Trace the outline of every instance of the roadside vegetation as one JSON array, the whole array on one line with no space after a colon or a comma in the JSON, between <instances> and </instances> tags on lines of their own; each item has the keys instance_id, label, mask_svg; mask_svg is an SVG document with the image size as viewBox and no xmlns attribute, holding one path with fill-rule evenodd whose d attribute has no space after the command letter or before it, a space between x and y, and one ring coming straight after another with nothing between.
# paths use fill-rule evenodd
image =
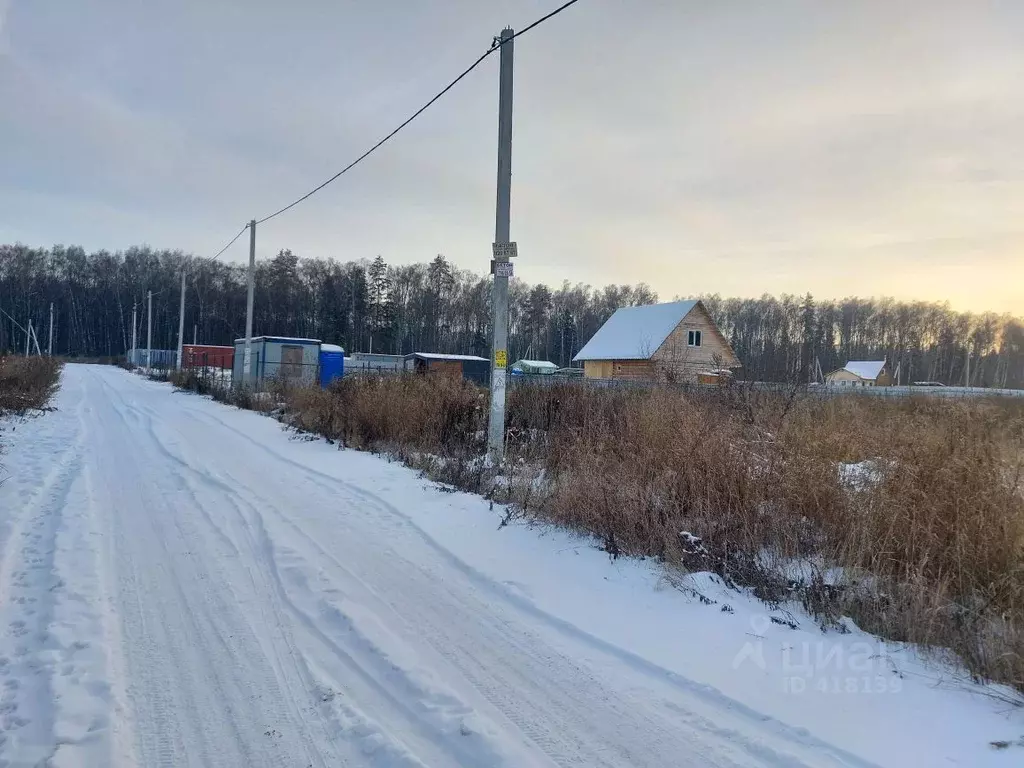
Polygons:
<instances>
[{"instance_id":1,"label":"roadside vegetation","mask_svg":"<svg viewBox=\"0 0 1024 768\"><path fill-rule=\"evenodd\" d=\"M21 414L34 409L45 409L57 390L62 363L58 360L50 357L12 356L0 357L0 415Z\"/></svg>"},{"instance_id":2,"label":"roadside vegetation","mask_svg":"<svg viewBox=\"0 0 1024 768\"><path fill-rule=\"evenodd\" d=\"M947 658L952 650L969 676L1008 684L1024 692L1024 402L992 399L887 399L853 395L826 399L755 391L739 386L705 389L602 389L575 385L517 386L510 390L507 460L500 472L482 462L487 413L486 391L454 379L416 376L342 379L328 389L280 387L268 395L208 389L215 398L244 407L272 410L296 430L320 435L343 446L391 453L436 479L510 505L509 517L558 525L592 537L612 556L654 556L675 571L712 571L731 585L748 588L773 607L799 600L824 629L843 631L842 617L850 616L860 627L890 639L920 644ZM203 392L201 378L186 372L171 377L179 386Z\"/></svg>"}]
</instances>

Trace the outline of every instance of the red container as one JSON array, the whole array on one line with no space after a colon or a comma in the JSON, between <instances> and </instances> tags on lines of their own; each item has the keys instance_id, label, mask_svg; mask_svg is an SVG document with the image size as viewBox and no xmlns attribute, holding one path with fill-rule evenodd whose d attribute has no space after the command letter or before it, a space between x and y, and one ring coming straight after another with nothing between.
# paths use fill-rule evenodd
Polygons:
<instances>
[{"instance_id":1,"label":"red container","mask_svg":"<svg viewBox=\"0 0 1024 768\"><path fill-rule=\"evenodd\" d=\"M232 346L200 345L186 344L182 346L182 360L183 368L205 368L232 369L234 349Z\"/></svg>"}]
</instances>

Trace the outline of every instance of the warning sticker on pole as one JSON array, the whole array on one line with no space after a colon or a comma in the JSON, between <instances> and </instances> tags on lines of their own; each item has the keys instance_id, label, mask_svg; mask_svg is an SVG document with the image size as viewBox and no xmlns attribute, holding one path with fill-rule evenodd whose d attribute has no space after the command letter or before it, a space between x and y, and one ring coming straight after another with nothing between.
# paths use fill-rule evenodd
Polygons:
<instances>
[{"instance_id":1,"label":"warning sticker on pole","mask_svg":"<svg viewBox=\"0 0 1024 768\"><path fill-rule=\"evenodd\" d=\"M507 350L497 350L495 353L495 367L503 369L507 367Z\"/></svg>"},{"instance_id":2,"label":"warning sticker on pole","mask_svg":"<svg viewBox=\"0 0 1024 768\"><path fill-rule=\"evenodd\" d=\"M518 257L517 242L496 242L492 244L492 257L498 262Z\"/></svg>"},{"instance_id":3,"label":"warning sticker on pole","mask_svg":"<svg viewBox=\"0 0 1024 768\"><path fill-rule=\"evenodd\" d=\"M498 277L511 278L514 273L513 262L495 262L495 267L494 274Z\"/></svg>"}]
</instances>

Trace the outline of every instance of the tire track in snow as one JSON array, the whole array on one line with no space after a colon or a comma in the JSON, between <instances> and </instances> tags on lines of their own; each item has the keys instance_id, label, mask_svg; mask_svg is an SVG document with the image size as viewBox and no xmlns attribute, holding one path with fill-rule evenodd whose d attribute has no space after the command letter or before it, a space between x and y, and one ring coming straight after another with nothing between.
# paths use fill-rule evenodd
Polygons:
<instances>
[{"instance_id":1,"label":"tire track in snow","mask_svg":"<svg viewBox=\"0 0 1024 768\"><path fill-rule=\"evenodd\" d=\"M151 554L162 549L164 555L158 559L166 573L154 581L152 561L135 568L127 594L166 595L169 586L177 599L165 599L163 614L171 613L172 622L154 621L143 604L135 620L149 624L149 631L163 633L158 644L145 647L139 656L152 662L141 675L173 674L182 669L197 668L206 672L194 674L184 688L179 681L142 679L136 689L147 694L138 703L142 720L149 724L143 731L143 754L157 754L160 764L175 765L198 760L198 764L231 764L228 747L239 752L239 765L291 766L300 758L303 765L327 765L303 732L305 713L295 706L288 687L280 686L276 672L280 660L266 657L249 624L241 621L236 593L231 589L232 604L225 601L222 587L238 582L220 566L224 556L231 560L231 551L207 552L208 540L193 524L193 518L179 502L184 491L193 503L199 500L180 475L173 472L159 479L152 495L175 504L158 503L159 514L141 515L132 537L119 545L122 555L140 547ZM125 427L148 438L135 445L139 460L149 460L154 451L166 469L167 457L153 430L151 417L112 390L108 395L121 401L121 407L112 409ZM208 722L189 721L189 712L204 712L208 720L214 706L226 711L216 732ZM191 683L199 679L212 686L217 696L201 695L210 705L198 707L193 695L203 689ZM198 650L182 649L180 639L166 634L170 627L183 628ZM182 742L172 731L181 730L197 738L198 746ZM174 690L169 703L159 694L155 703L144 700L163 690ZM169 651L176 661L170 666L159 658ZM215 539L223 545L228 539L223 533ZM188 562L187 570L180 567L182 558ZM311 700L305 712L314 711ZM153 723L161 726L154 734ZM148 585L140 589L139 580Z\"/></svg>"},{"instance_id":2,"label":"tire track in snow","mask_svg":"<svg viewBox=\"0 0 1024 768\"><path fill-rule=\"evenodd\" d=\"M485 601L465 602L466 594L447 601L428 573L411 563L414 573L403 572L390 557L386 571L393 574L392 583L382 582L383 574L374 570L375 586L382 594L403 595L404 621L412 624L419 639L428 643L493 706L559 765L662 765L670 752L666 744L657 744L659 731L664 739L670 734L673 741L691 741L691 751L700 757L688 756L686 765L763 765L794 766L803 764L792 754L780 753L733 730L721 729L681 708L649 712L647 741L639 754L613 746L618 742L635 745L634 714L650 707L612 692L595 676L573 660L549 648L543 639L523 630L516 621L490 619L491 609ZM344 565L312 536L294 527L323 558L332 562L347 578L329 580L330 588L357 582L372 593L353 572L353 565ZM680 738L683 724L695 734L720 733L729 747L702 754L701 740ZM567 712L597 712L609 710L600 721L613 730L589 731L585 722L566 718ZM321 624L337 615L348 632L354 620L328 601L328 610L320 612ZM391 605L372 605L375 616L395 612ZM377 552L366 556L367 560L386 561ZM364 593L358 602L376 602ZM531 705L524 709L524 698Z\"/></svg>"},{"instance_id":3,"label":"tire track in snow","mask_svg":"<svg viewBox=\"0 0 1024 768\"><path fill-rule=\"evenodd\" d=\"M378 513L398 522L397 528L415 534L449 565L453 566L490 597L498 600L512 608L542 622L571 641L583 643L599 656L612 658L627 665L661 685L668 685L684 695L704 713L700 715L676 704L664 707L680 720L686 712L694 727L718 733L736 744L741 744L752 758L788 766L794 758L786 749L780 754L764 743L746 738L737 729L721 728L714 725L714 720L743 721L769 736L769 741L806 748L810 754L829 754L834 765L869 766L867 762L816 738L801 729L796 729L736 702L712 687L700 684L657 666L622 649L607 643L541 610L525 599L473 569L435 541L409 518L384 500L341 479L306 466L230 425L219 417L190 408L193 414L210 424L224 427L250 445L297 470L313 485L337 499L347 492L353 501L372 506ZM328 537L315 537L292 523L293 528L324 556L343 566L320 544ZM401 591L401 583L394 586Z\"/></svg>"},{"instance_id":4,"label":"tire track in snow","mask_svg":"<svg viewBox=\"0 0 1024 768\"><path fill-rule=\"evenodd\" d=\"M151 556L136 565L158 584L173 580L181 593L155 591L159 600L175 612L183 596L191 598L198 612L191 629L204 654L224 659L246 644L245 631L254 619L281 628L280 634L255 633L276 675L287 679L288 642L294 649L300 689L323 685L314 707L354 765L502 765L500 754L483 752L491 735L506 749L519 749L520 760L505 759L504 765L642 766L864 765L816 739L735 703L715 690L677 676L562 622L468 566L386 501L330 473L306 467L269 437L263 443L226 422L259 417L239 414L115 371L98 371L125 436L138 442L125 455L125 473L153 486L137 494L143 521L153 529L145 541L124 540L117 546ZM201 705L205 690L188 670L188 654L164 668L186 667L171 695L173 725L197 740L210 738L178 703L191 695ZM229 747L218 764L235 765L233 741L250 735L235 715L213 730ZM231 680L251 678L258 688L268 684L250 669L226 666L221 679L206 681L205 689L231 692ZM176 754L180 765L203 764L208 752L197 749ZM244 624L212 614L217 611L248 613ZM147 617L158 626L163 618L144 605ZM154 503L162 493L174 497L173 505ZM174 646L175 638L159 636L158 646ZM288 488L281 485L281 464L289 474ZM174 616L168 626L184 628L186 622ZM243 715L257 710L235 701ZM463 721L469 733L451 728ZM241 640L230 636L237 625Z\"/></svg>"},{"instance_id":5,"label":"tire track in snow","mask_svg":"<svg viewBox=\"0 0 1024 768\"><path fill-rule=\"evenodd\" d=\"M423 763L398 740L387 737L386 732L401 732L406 740L410 733L420 732L417 745L430 765L506 765L488 744L469 744L470 733L452 719L470 711L453 699L437 699L437 691L419 689L402 675L403 670L374 655L374 648L363 638L359 648L352 648L325 634L318 621L293 601L279 574L271 543L256 505L266 507L268 500L246 498L239 482L219 480L207 468L195 466L182 456L172 454L165 444L162 449L172 461L228 494L243 526L254 556L254 567L264 575L265 583L319 646L344 664L345 670L332 679L326 697L336 706L346 708L335 719L344 738L356 740L359 750L371 752L374 765L390 766L395 764L419 766ZM369 700L382 699L372 710L387 713L391 722L377 720L365 711ZM458 735L454 739L437 732L438 718ZM347 690L353 688L359 688L358 704ZM396 711L405 715L400 724L393 721ZM307 675L312 678L313 674L307 662ZM431 714L433 723L423 719ZM321 657L318 667L325 667Z\"/></svg>"},{"instance_id":6,"label":"tire track in snow","mask_svg":"<svg viewBox=\"0 0 1024 768\"><path fill-rule=\"evenodd\" d=\"M278 695L268 697L276 701L290 701L291 707L287 718L280 716L278 720L302 721L311 712L315 714L326 743L332 740L317 701L313 695L318 690L308 674L298 663L295 649L276 605L272 605L273 616L268 615L262 602L255 600L250 596L244 602L254 604L263 619L262 627L271 629L275 637L266 653L268 660L286 684L278 685L277 677L265 676L264 690L277 691ZM189 478L197 479L200 485L217 493L224 507L232 508L244 519L244 513L238 506L234 489L218 480L210 472L196 470L184 459L174 453L156 432L152 411L128 403L118 391L112 389L111 394L119 399L133 418L134 424L145 428L156 450L171 462L171 470L225 550L212 555L211 562L218 563L245 555L222 525L216 522L210 508L210 501ZM269 593L268 584L258 584L251 563L245 565L245 577L252 586L254 594L265 595ZM316 752L309 755L310 765L337 765L339 759L331 749L325 757ZM212 580L226 583L231 580L221 568L219 578ZM190 539L203 541L199 530L190 534ZM301 698L296 698L293 691L297 691ZM261 622L249 622L254 627Z\"/></svg>"},{"instance_id":7,"label":"tire track in snow","mask_svg":"<svg viewBox=\"0 0 1024 768\"><path fill-rule=\"evenodd\" d=\"M16 483L20 514L11 525L0 569L0 590L4 629L0 642L0 764L63 765L59 747L80 747L91 755L109 754L105 732L109 724L102 665L102 649L91 648L89 641L68 630L63 617L88 605L89 596L57 573L69 566L67 548L60 545L81 516L82 474L86 433L83 415L86 407L83 395L64 387L58 398L61 409L74 412L73 418L41 419L22 431L21 439L29 442L17 446Z\"/></svg>"},{"instance_id":8,"label":"tire track in snow","mask_svg":"<svg viewBox=\"0 0 1024 768\"><path fill-rule=\"evenodd\" d=\"M566 753L565 735L558 735L572 730L554 725L559 722L558 710L553 710L543 719L523 716L522 709L508 693L510 680L498 680L479 675L472 676L472 681L486 698L514 722L518 728L563 764L592 764L593 757L581 758L571 749ZM717 729L708 720L691 716L688 722L696 729L720 732L733 743L742 746L748 756L762 762L778 765L795 765L793 755L778 753L761 743L744 739L737 731ZM441 642L431 641L435 648L454 665L464 664L465 660L473 657L473 647L460 644L459 637L448 636ZM559 709L585 707L599 700L610 702L615 699L599 686L589 694L564 703L568 706ZM283 518L310 545L316 548L322 557L333 561L339 568L347 570L320 542L287 519ZM340 498L345 500L345 492L353 491L352 487L336 482L328 483L312 478L314 484L338 497L338 490L342 491ZM395 515L378 499L364 499L357 494L349 500L366 506L369 501L383 515L402 519L402 515ZM422 574L423 578L404 579L393 585L393 589L384 591L393 594L403 594L415 581L426 582L426 574ZM545 647L541 641L533 639L525 650L518 649L524 666L529 667L529 661L535 653L528 650ZM431 626L431 611L419 615L418 629L422 632L425 626ZM487 614L487 606L481 602L478 610L473 613L473 621L480 622ZM448 605L443 613L448 619L466 606ZM499 647L509 632L507 626L493 638ZM537 670L540 679L550 679L551 668ZM280 512L266 497L261 497L262 506ZM421 595L424 604L430 605L436 594ZM586 751L586 745L577 739L575 752ZM674 715L688 711L677 706L674 710L666 707ZM618 761L634 759L629 755L619 755ZM578 687L580 680L577 674L572 680ZM727 758L719 753L716 758L719 762ZM572 663L562 657L558 662L562 664ZM617 713L620 720L626 714L619 709ZM544 691L537 691L538 696L544 696ZM473 632L467 629L468 636L473 637ZM318 475L313 469L307 471Z\"/></svg>"}]
</instances>

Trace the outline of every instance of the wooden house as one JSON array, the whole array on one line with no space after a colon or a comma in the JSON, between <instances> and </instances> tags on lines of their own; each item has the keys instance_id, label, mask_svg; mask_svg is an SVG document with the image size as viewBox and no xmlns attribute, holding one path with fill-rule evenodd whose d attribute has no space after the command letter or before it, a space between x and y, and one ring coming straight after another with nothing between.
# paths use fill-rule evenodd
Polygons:
<instances>
[{"instance_id":1,"label":"wooden house","mask_svg":"<svg viewBox=\"0 0 1024 768\"><path fill-rule=\"evenodd\" d=\"M719 381L742 364L700 300L691 300L662 304L619 308L575 356L574 361L582 361L587 378L665 380L695 382Z\"/></svg>"},{"instance_id":2,"label":"wooden house","mask_svg":"<svg viewBox=\"0 0 1024 768\"><path fill-rule=\"evenodd\" d=\"M887 369L886 360L877 361L850 361L842 368L827 374L825 383L830 386L849 387L864 387L891 386L893 382L892 376Z\"/></svg>"}]
</instances>

